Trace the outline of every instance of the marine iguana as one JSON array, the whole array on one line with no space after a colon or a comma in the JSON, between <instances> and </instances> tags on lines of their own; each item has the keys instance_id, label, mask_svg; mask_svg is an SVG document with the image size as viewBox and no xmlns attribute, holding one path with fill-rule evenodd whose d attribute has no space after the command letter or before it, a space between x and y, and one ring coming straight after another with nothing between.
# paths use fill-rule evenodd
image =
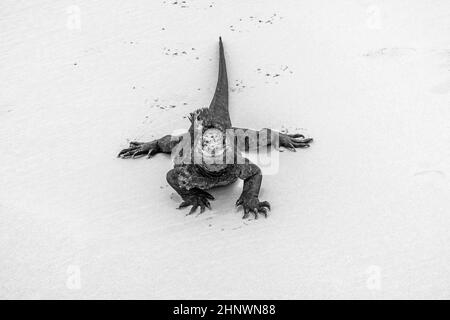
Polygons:
<instances>
[{"instance_id":1,"label":"marine iguana","mask_svg":"<svg viewBox=\"0 0 450 320\"><path fill-rule=\"evenodd\" d=\"M273 145L277 145L296 152L296 148L306 148L313 140L300 134L284 134L266 128L258 131L233 127L231 123L228 106L228 82L222 38L219 38L219 73L215 93L209 107L199 109L190 114L189 119L191 123L189 130L186 134L179 136L166 135L159 139L148 142L130 142L130 147L119 152L118 157L125 158L137 158L147 155L149 158L158 153L172 154L174 161L174 168L168 172L166 178L171 187L180 195L183 201L178 208L193 206L188 214L193 214L200 206L200 213L204 212L206 207L212 209L209 201L215 199L207 190L214 187L227 185L233 183L239 178L244 180L242 193L237 201L235 206L242 206L244 210L243 218L247 217L250 212L254 214L256 219L260 213L267 217L267 210L271 209L268 201L260 201L258 197L262 180L262 173L260 168L241 155L241 151Z\"/></svg>"}]
</instances>

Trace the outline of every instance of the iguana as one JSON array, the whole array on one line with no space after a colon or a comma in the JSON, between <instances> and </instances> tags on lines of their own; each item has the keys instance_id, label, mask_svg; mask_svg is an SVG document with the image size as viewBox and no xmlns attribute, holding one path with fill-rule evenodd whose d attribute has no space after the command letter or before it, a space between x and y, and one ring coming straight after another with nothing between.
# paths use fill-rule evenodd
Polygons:
<instances>
[{"instance_id":1,"label":"iguana","mask_svg":"<svg viewBox=\"0 0 450 320\"><path fill-rule=\"evenodd\" d=\"M249 213L253 213L257 219L259 213L267 217L267 210L271 209L268 201L260 201L258 197L262 180L262 173L260 168L241 155L242 149L250 149L273 145L284 147L294 151L298 148L306 148L313 140L300 134L284 134L268 129L256 130L235 128L231 123L228 106L228 82L222 38L219 38L219 73L215 92L209 108L201 108L190 114L189 119L191 123L189 130L186 134L179 136L166 135L159 139L148 142L130 142L130 147L119 152L118 157L125 158L137 158L147 155L149 158L158 153L165 153L174 155L174 168L167 173L167 181L183 200L179 208L193 206L188 214L193 214L200 206L200 213L204 212L206 207L211 209L210 202L214 197L206 191L214 187L227 185L233 183L239 178L244 180L242 193L237 201L235 206L242 206L244 210L243 218L248 217Z\"/></svg>"}]
</instances>

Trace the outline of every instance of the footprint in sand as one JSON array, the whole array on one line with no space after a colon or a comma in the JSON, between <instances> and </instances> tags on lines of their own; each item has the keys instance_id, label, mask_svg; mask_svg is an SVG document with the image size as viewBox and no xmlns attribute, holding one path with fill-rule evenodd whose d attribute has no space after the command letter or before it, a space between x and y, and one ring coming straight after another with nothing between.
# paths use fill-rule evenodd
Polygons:
<instances>
[{"instance_id":1,"label":"footprint in sand","mask_svg":"<svg viewBox=\"0 0 450 320\"><path fill-rule=\"evenodd\" d=\"M365 57L377 58L380 57L388 57L395 58L407 56L412 54L416 52L416 49L412 48L404 47L395 47L389 48L385 47L385 48L378 49L369 51L362 55Z\"/></svg>"}]
</instances>

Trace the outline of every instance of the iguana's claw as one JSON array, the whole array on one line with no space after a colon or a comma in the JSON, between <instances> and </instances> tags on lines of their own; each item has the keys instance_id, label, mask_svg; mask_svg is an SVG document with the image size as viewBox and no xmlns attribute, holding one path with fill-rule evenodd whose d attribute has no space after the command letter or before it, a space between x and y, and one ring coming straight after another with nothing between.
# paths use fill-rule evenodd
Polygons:
<instances>
[{"instance_id":1,"label":"iguana's claw","mask_svg":"<svg viewBox=\"0 0 450 320\"><path fill-rule=\"evenodd\" d=\"M138 158L147 155L148 158L158 153L157 144L152 142L148 143L138 142L132 141L134 142L130 142L130 147L122 150L118 155L118 157L123 158Z\"/></svg>"},{"instance_id":2,"label":"iguana's claw","mask_svg":"<svg viewBox=\"0 0 450 320\"><path fill-rule=\"evenodd\" d=\"M265 201L260 202L258 198L256 197L251 197L247 198L247 197L241 195L241 197L237 200L236 205L236 206L240 206L241 204L244 209L244 212L243 219L247 218L251 211L254 215L256 220L258 218L258 214L263 214L267 219L267 210L271 211L270 210L271 208L269 202Z\"/></svg>"},{"instance_id":3,"label":"iguana's claw","mask_svg":"<svg viewBox=\"0 0 450 320\"><path fill-rule=\"evenodd\" d=\"M289 137L294 138L304 138L306 137L302 134L296 133L294 134L287 134Z\"/></svg>"},{"instance_id":4,"label":"iguana's claw","mask_svg":"<svg viewBox=\"0 0 450 320\"><path fill-rule=\"evenodd\" d=\"M311 138L305 138L305 136L297 133L298 134L280 134L279 137L279 145L280 147L284 147L290 150L295 152L297 147L298 148L307 148L311 146L309 144L314 140Z\"/></svg>"},{"instance_id":5,"label":"iguana's claw","mask_svg":"<svg viewBox=\"0 0 450 320\"><path fill-rule=\"evenodd\" d=\"M209 200L214 200L213 196L207 192L199 189L192 189L193 193L183 196L183 201L178 208L179 209L192 205L191 209L187 215L189 215L194 214L198 207L200 207L200 214L204 212L206 208L210 209L211 211L211 206Z\"/></svg>"},{"instance_id":6,"label":"iguana's claw","mask_svg":"<svg viewBox=\"0 0 450 320\"><path fill-rule=\"evenodd\" d=\"M149 159L150 158L159 152L155 149L150 149L147 154L147 158Z\"/></svg>"},{"instance_id":7,"label":"iguana's claw","mask_svg":"<svg viewBox=\"0 0 450 320\"><path fill-rule=\"evenodd\" d=\"M138 146L144 144L144 142L131 141L130 143L130 147Z\"/></svg>"}]
</instances>

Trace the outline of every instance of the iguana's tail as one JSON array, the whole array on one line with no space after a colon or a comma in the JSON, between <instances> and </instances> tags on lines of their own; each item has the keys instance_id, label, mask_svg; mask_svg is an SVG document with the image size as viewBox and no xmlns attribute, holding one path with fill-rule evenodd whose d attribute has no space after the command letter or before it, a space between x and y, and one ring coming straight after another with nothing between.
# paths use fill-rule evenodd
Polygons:
<instances>
[{"instance_id":1,"label":"iguana's tail","mask_svg":"<svg viewBox=\"0 0 450 320\"><path fill-rule=\"evenodd\" d=\"M216 87L215 93L209 108L213 116L215 121L219 122L226 128L231 128L231 122L229 114L228 105L228 82L227 75L225 58L223 45L221 37L219 37L219 68L218 81Z\"/></svg>"}]
</instances>

